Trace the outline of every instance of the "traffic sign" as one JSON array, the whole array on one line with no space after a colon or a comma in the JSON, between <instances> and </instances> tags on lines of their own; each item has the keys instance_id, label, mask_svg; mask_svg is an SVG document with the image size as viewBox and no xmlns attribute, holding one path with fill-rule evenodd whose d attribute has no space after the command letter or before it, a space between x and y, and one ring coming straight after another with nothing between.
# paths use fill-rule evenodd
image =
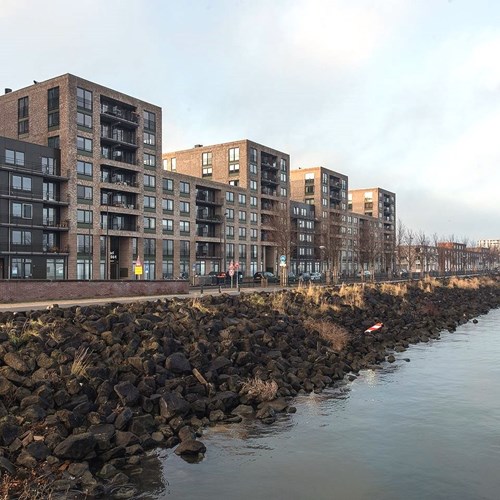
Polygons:
<instances>
[{"instance_id":1,"label":"traffic sign","mask_svg":"<svg viewBox=\"0 0 500 500\"><path fill-rule=\"evenodd\" d=\"M280 262L281 264L285 264L286 262L286 255L281 255L280 258Z\"/></svg>"},{"instance_id":2,"label":"traffic sign","mask_svg":"<svg viewBox=\"0 0 500 500\"><path fill-rule=\"evenodd\" d=\"M234 268L237 269L238 269L240 265L239 262L235 262L234 264Z\"/></svg>"},{"instance_id":3,"label":"traffic sign","mask_svg":"<svg viewBox=\"0 0 500 500\"><path fill-rule=\"evenodd\" d=\"M234 275L234 269L229 269L228 273L230 277L233 277Z\"/></svg>"},{"instance_id":4,"label":"traffic sign","mask_svg":"<svg viewBox=\"0 0 500 500\"><path fill-rule=\"evenodd\" d=\"M229 270L233 270L234 269L234 265L233 260L231 260L229 266Z\"/></svg>"}]
</instances>

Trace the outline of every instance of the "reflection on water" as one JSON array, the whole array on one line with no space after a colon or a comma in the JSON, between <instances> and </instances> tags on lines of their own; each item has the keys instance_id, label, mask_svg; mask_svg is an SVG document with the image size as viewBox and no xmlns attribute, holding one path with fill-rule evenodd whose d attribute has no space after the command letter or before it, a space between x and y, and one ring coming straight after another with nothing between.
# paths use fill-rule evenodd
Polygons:
<instances>
[{"instance_id":1,"label":"reflection on water","mask_svg":"<svg viewBox=\"0 0 500 500\"><path fill-rule=\"evenodd\" d=\"M142 475L143 498L194 499L256 498L289 499L444 499L497 499L500 486L497 469L500 458L500 440L497 427L500 419L500 327L500 309L478 319L480 324L467 323L452 334L444 334L440 340L414 346L404 353L396 355L396 363L384 365L384 370L365 370L353 381L321 393L298 397L293 403L297 408L297 414L283 415L271 427L255 421L209 428L202 439L208 447L206 457L200 464L190 465L182 461L170 450L156 451L151 455Z\"/></svg>"}]
</instances>

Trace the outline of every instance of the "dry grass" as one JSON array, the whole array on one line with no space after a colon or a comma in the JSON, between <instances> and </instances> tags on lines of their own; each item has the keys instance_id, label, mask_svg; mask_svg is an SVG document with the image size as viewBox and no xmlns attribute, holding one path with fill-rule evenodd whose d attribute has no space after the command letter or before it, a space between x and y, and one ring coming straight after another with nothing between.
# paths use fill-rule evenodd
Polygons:
<instances>
[{"instance_id":1,"label":"dry grass","mask_svg":"<svg viewBox=\"0 0 500 500\"><path fill-rule=\"evenodd\" d=\"M87 370L91 364L90 358L92 351L87 348L79 347L75 354L75 356L71 367L70 374L78 378L83 377L87 378Z\"/></svg>"},{"instance_id":2,"label":"dry grass","mask_svg":"<svg viewBox=\"0 0 500 500\"><path fill-rule=\"evenodd\" d=\"M342 284L339 290L339 294L344 304L354 307L362 308L364 305L364 285L358 285L356 284L352 285L348 285Z\"/></svg>"},{"instance_id":3,"label":"dry grass","mask_svg":"<svg viewBox=\"0 0 500 500\"><path fill-rule=\"evenodd\" d=\"M255 378L247 379L243 384L240 393L248 396L253 399L263 402L264 401L271 401L275 399L277 394L278 388L278 384L274 381L264 381L256 377Z\"/></svg>"},{"instance_id":4,"label":"dry grass","mask_svg":"<svg viewBox=\"0 0 500 500\"><path fill-rule=\"evenodd\" d=\"M14 498L18 500L50 500L54 499L52 489L48 483L44 483L42 478L41 480L32 470L31 477L24 479L17 479L8 474L1 475L0 486L0 500L9 500Z\"/></svg>"},{"instance_id":5,"label":"dry grass","mask_svg":"<svg viewBox=\"0 0 500 500\"><path fill-rule=\"evenodd\" d=\"M407 294L408 290L408 285L405 283L381 283L380 288L381 292L385 294L394 296L399 297L403 297Z\"/></svg>"},{"instance_id":6,"label":"dry grass","mask_svg":"<svg viewBox=\"0 0 500 500\"><path fill-rule=\"evenodd\" d=\"M330 321L324 320L316 320L309 318L304 321L305 328L309 330L318 332L320 338L327 342L335 352L341 352L346 346L349 339L349 334L345 328Z\"/></svg>"},{"instance_id":7,"label":"dry grass","mask_svg":"<svg viewBox=\"0 0 500 500\"><path fill-rule=\"evenodd\" d=\"M454 276L449 279L448 286L450 288L456 288L476 290L480 288L481 284L481 280L477 277L471 278L461 278Z\"/></svg>"},{"instance_id":8,"label":"dry grass","mask_svg":"<svg viewBox=\"0 0 500 500\"><path fill-rule=\"evenodd\" d=\"M298 293L300 293L313 302L318 305L322 302L323 290L321 286L316 285L311 282L307 283L309 284L305 284L299 283L296 289Z\"/></svg>"},{"instance_id":9,"label":"dry grass","mask_svg":"<svg viewBox=\"0 0 500 500\"><path fill-rule=\"evenodd\" d=\"M207 314L211 312L209 308L205 306L199 298L194 298L191 303L191 307L199 311L204 314Z\"/></svg>"},{"instance_id":10,"label":"dry grass","mask_svg":"<svg viewBox=\"0 0 500 500\"><path fill-rule=\"evenodd\" d=\"M441 282L435 278L427 276L418 282L418 287L425 292L430 293L431 293L437 288L441 286L442 286Z\"/></svg>"},{"instance_id":11,"label":"dry grass","mask_svg":"<svg viewBox=\"0 0 500 500\"><path fill-rule=\"evenodd\" d=\"M270 304L271 308L275 310L281 314L286 314L287 296L283 293L272 293L269 298L270 300Z\"/></svg>"}]
</instances>

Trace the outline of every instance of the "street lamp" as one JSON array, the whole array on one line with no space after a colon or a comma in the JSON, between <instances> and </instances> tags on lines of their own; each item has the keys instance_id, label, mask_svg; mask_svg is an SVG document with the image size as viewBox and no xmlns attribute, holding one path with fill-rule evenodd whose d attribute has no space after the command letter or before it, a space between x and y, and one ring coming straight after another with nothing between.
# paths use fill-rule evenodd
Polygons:
<instances>
[{"instance_id":1,"label":"street lamp","mask_svg":"<svg viewBox=\"0 0 500 500\"><path fill-rule=\"evenodd\" d=\"M112 197L112 192L107 191L107 201L106 230L106 279L110 281L110 248L109 227L110 222L109 213L109 208Z\"/></svg>"}]
</instances>

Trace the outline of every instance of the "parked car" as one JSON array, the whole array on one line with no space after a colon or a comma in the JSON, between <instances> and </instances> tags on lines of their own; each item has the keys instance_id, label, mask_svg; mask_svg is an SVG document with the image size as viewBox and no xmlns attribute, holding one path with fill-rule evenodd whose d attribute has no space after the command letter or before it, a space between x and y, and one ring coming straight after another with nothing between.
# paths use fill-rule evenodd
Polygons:
<instances>
[{"instance_id":1,"label":"parked car","mask_svg":"<svg viewBox=\"0 0 500 500\"><path fill-rule=\"evenodd\" d=\"M361 270L358 272L358 276L366 279L371 277L371 272L368 270Z\"/></svg>"},{"instance_id":2,"label":"parked car","mask_svg":"<svg viewBox=\"0 0 500 500\"><path fill-rule=\"evenodd\" d=\"M220 284L225 282L225 278L226 276L225 272L221 271L212 271L208 274L211 278L211 283L214 284Z\"/></svg>"},{"instance_id":3,"label":"parked car","mask_svg":"<svg viewBox=\"0 0 500 500\"><path fill-rule=\"evenodd\" d=\"M272 273L270 272L256 272L253 277L254 282L259 283L263 280L261 279L266 279L268 283L277 283L279 282L279 278Z\"/></svg>"},{"instance_id":4,"label":"parked car","mask_svg":"<svg viewBox=\"0 0 500 500\"><path fill-rule=\"evenodd\" d=\"M310 276L311 281L317 282L321 282L323 277L321 272L312 272Z\"/></svg>"},{"instance_id":5,"label":"parked car","mask_svg":"<svg viewBox=\"0 0 500 500\"><path fill-rule=\"evenodd\" d=\"M236 283L236 279L238 279L239 284L240 283L244 280L243 279L244 276L242 271L235 271L232 278L233 278L233 283ZM225 279L227 283L230 283L231 281L231 276L229 275L229 271L228 271L225 276Z\"/></svg>"},{"instance_id":6,"label":"parked car","mask_svg":"<svg viewBox=\"0 0 500 500\"><path fill-rule=\"evenodd\" d=\"M287 277L288 283L291 284L296 283L298 280L297 274L290 272Z\"/></svg>"},{"instance_id":7,"label":"parked car","mask_svg":"<svg viewBox=\"0 0 500 500\"><path fill-rule=\"evenodd\" d=\"M304 272L299 274L299 281L300 283L304 282L308 282L311 280L311 276L310 273L306 272Z\"/></svg>"}]
</instances>

